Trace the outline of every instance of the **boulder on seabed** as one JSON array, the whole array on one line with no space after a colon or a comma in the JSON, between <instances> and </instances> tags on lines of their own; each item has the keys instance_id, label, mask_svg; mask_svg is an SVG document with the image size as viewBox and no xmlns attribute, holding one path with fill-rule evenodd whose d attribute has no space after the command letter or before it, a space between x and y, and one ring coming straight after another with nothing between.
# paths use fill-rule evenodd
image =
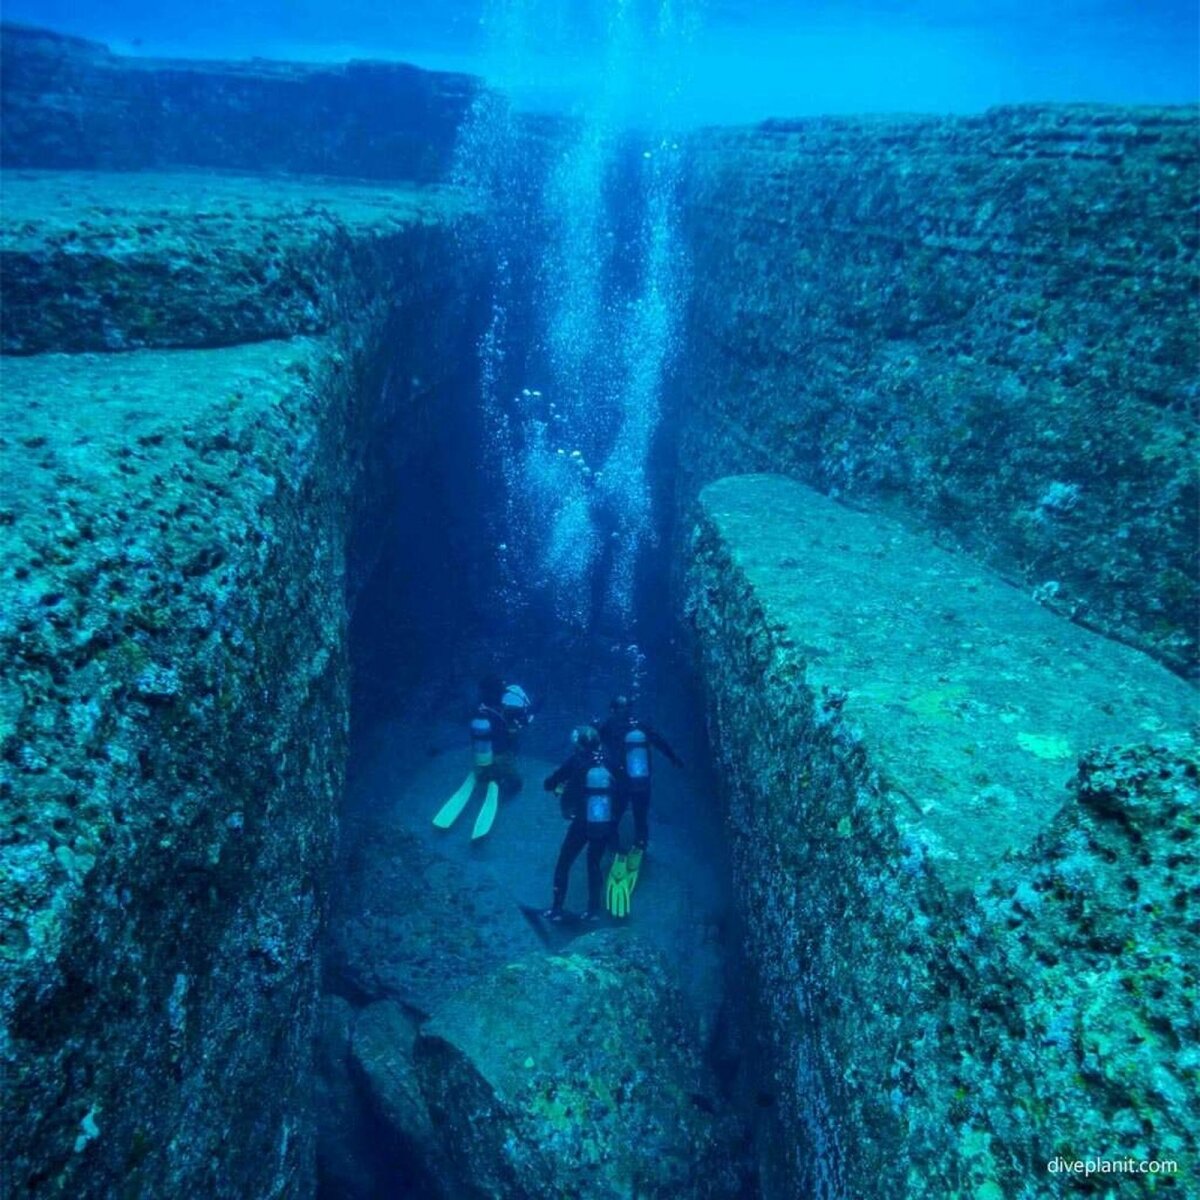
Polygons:
<instances>
[{"instance_id":1,"label":"boulder on seabed","mask_svg":"<svg viewBox=\"0 0 1200 1200\"><path fill-rule=\"evenodd\" d=\"M495 970L444 1003L419 1032L414 1053L415 1068L434 1128L463 1183L463 1196L518 1200L632 1196L678 1200L738 1196L740 1184L732 1153L733 1122L717 1116L697 1049L665 960L643 942L618 930L584 935L562 953L529 956Z\"/></svg>"},{"instance_id":2,"label":"boulder on seabed","mask_svg":"<svg viewBox=\"0 0 1200 1200\"><path fill-rule=\"evenodd\" d=\"M430 1118L413 1065L414 1044L417 1034L417 1022L400 1003L381 999L358 1012L349 1044L353 1068L377 1128L385 1135L372 1154L376 1180L376 1193L449 1199L460 1195Z\"/></svg>"},{"instance_id":3,"label":"boulder on seabed","mask_svg":"<svg viewBox=\"0 0 1200 1200\"><path fill-rule=\"evenodd\" d=\"M358 1014L352 1034L351 1054L378 1114L388 1126L401 1137L422 1145L427 1144L433 1134L427 1111L413 1067L413 1049L418 1026L398 1002L383 1000L369 1005Z\"/></svg>"}]
</instances>

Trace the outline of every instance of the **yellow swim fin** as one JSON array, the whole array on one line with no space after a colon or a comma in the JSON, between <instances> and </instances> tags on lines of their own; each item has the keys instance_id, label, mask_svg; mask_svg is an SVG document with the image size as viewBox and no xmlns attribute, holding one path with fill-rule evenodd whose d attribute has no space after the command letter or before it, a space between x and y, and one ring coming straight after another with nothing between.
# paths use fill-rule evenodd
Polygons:
<instances>
[{"instance_id":1,"label":"yellow swim fin","mask_svg":"<svg viewBox=\"0 0 1200 1200\"><path fill-rule=\"evenodd\" d=\"M628 891L628 855L617 853L611 865L606 884L606 909L615 917L623 917L628 915L629 908Z\"/></svg>"},{"instance_id":2,"label":"yellow swim fin","mask_svg":"<svg viewBox=\"0 0 1200 1200\"><path fill-rule=\"evenodd\" d=\"M474 789L475 781L475 775L473 770L468 775L459 788L438 811L433 819L433 824L439 829L449 829L459 817L469 800Z\"/></svg>"},{"instance_id":3,"label":"yellow swim fin","mask_svg":"<svg viewBox=\"0 0 1200 1200\"><path fill-rule=\"evenodd\" d=\"M485 798L475 822L472 834L472 840L484 837L490 830L497 814L499 789L497 782L492 781L487 784Z\"/></svg>"},{"instance_id":4,"label":"yellow swim fin","mask_svg":"<svg viewBox=\"0 0 1200 1200\"><path fill-rule=\"evenodd\" d=\"M630 899L638 881L644 850L641 846L631 848L626 859L627 882L626 887L627 896L626 907L628 912Z\"/></svg>"}]
</instances>

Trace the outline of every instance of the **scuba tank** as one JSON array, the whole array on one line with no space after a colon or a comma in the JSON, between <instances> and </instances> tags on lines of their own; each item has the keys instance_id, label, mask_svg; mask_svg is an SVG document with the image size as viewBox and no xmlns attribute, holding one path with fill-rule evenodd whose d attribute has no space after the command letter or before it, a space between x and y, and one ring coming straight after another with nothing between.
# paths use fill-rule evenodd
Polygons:
<instances>
[{"instance_id":1,"label":"scuba tank","mask_svg":"<svg viewBox=\"0 0 1200 1200\"><path fill-rule=\"evenodd\" d=\"M587 822L591 836L607 836L613 816L613 775L602 763L597 762L586 771L584 790Z\"/></svg>"},{"instance_id":2,"label":"scuba tank","mask_svg":"<svg viewBox=\"0 0 1200 1200\"><path fill-rule=\"evenodd\" d=\"M647 736L641 729L633 728L626 733L624 740L625 762L625 770L632 787L642 789L649 785L650 777L650 751Z\"/></svg>"},{"instance_id":3,"label":"scuba tank","mask_svg":"<svg viewBox=\"0 0 1200 1200\"><path fill-rule=\"evenodd\" d=\"M486 717L478 716L471 721L470 728L470 740L474 764L477 768L490 766L493 762L492 725Z\"/></svg>"}]
</instances>

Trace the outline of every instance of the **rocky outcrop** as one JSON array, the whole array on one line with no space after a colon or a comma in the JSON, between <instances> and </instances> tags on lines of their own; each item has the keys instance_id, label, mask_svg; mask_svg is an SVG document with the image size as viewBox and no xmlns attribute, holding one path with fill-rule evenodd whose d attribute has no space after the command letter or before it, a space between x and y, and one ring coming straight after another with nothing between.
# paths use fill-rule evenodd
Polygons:
<instances>
[{"instance_id":1,"label":"rocky outcrop","mask_svg":"<svg viewBox=\"0 0 1200 1200\"><path fill-rule=\"evenodd\" d=\"M1070 1184L1045 1170L1053 1157L1174 1157L1182 1175L1195 1170L1200 1104L1187 1047L1197 1027L1194 908L1200 889L1195 843L1195 691L1149 658L1055 617L997 577L880 517L849 510L790 480L753 476L721 480L701 494L689 602L709 708L762 1027L768 1031L783 1126L799 1133L763 1175L786 1180L781 1193L824 1197L1022 1194L1034 1179L1039 1195L1063 1195Z\"/></svg>"},{"instance_id":2,"label":"rocky outcrop","mask_svg":"<svg viewBox=\"0 0 1200 1200\"><path fill-rule=\"evenodd\" d=\"M325 996L322 1000L315 1055L316 1151L318 1196L333 1195L342 1200L356 1200L371 1196L377 1185L373 1169L373 1129L367 1115L351 1059L351 1041L356 1010L341 996Z\"/></svg>"},{"instance_id":3,"label":"rocky outcrop","mask_svg":"<svg viewBox=\"0 0 1200 1200\"><path fill-rule=\"evenodd\" d=\"M445 176L460 119L479 91L479 82L467 76L423 71L407 64L367 62L317 66L255 60L248 62L167 61L115 56L98 43L7 23L0 26L0 157L6 166L130 170L183 166L428 182Z\"/></svg>"},{"instance_id":4,"label":"rocky outcrop","mask_svg":"<svg viewBox=\"0 0 1200 1200\"><path fill-rule=\"evenodd\" d=\"M420 416L459 357L441 322L465 298L448 220L434 228L400 220L356 234L314 199L311 242L332 261L341 263L325 332L213 349L141 349L119 354L42 354L6 359L1 473L7 482L0 522L5 571L0 640L0 789L3 795L0 1000L8 1178L28 1195L293 1195L311 1190L314 1140L312 1069L322 922L346 745L346 547L383 429L403 418L408 453L420 452ZM216 270L210 281L216 308L237 288ZM164 301L156 328L188 328ZM130 194L155 177L126 177ZM273 217L267 200L256 238Z\"/></svg>"},{"instance_id":5,"label":"rocky outcrop","mask_svg":"<svg viewBox=\"0 0 1200 1200\"><path fill-rule=\"evenodd\" d=\"M333 895L333 911L327 955L330 987L360 1001L398 1000L412 1010L427 1015L466 986L472 978L536 949L539 943L527 923L519 918L513 899L484 874L432 853L415 834L383 821L371 828L369 839L360 839L344 851Z\"/></svg>"},{"instance_id":6,"label":"rocky outcrop","mask_svg":"<svg viewBox=\"0 0 1200 1200\"><path fill-rule=\"evenodd\" d=\"M341 998L327 998L320 1059L321 1097L329 1106L321 1121L322 1180L327 1194L350 1197L399 1194L440 1199L626 1196L722 1198L746 1194L739 1120L721 1109L713 1083L698 1054L695 1029L666 962L649 944L623 930L592 934L564 943L555 954L529 953L492 969L474 969L426 1020L393 999L376 1000L355 1011Z\"/></svg>"},{"instance_id":7,"label":"rocky outcrop","mask_svg":"<svg viewBox=\"0 0 1200 1200\"><path fill-rule=\"evenodd\" d=\"M7 173L0 243L5 302L0 320L0 350L10 354L218 346L325 332L387 301L399 258L418 271L444 246L444 226L464 214L463 200L448 190L319 184L192 172L121 174L24 171ZM442 254L439 260L451 280L455 273Z\"/></svg>"},{"instance_id":8,"label":"rocky outcrop","mask_svg":"<svg viewBox=\"0 0 1200 1200\"><path fill-rule=\"evenodd\" d=\"M777 471L942 534L1058 611L1149 651L1182 672L1195 667L1198 591L1195 379L1199 372L1196 206L1200 179L1195 111L1054 107L1003 109L957 118L824 118L738 130L708 130L692 139L684 201L694 285L681 369L683 512L704 483L736 471Z\"/></svg>"},{"instance_id":9,"label":"rocky outcrop","mask_svg":"<svg viewBox=\"0 0 1200 1200\"><path fill-rule=\"evenodd\" d=\"M667 964L645 944L622 932L588 934L559 954L527 956L481 978L444 1004L422 1028L415 1050L415 1067L430 1115L448 1158L463 1178L459 1196L514 1200L635 1195L651 1198L724 1197L740 1194L730 1149L729 1126L710 1115L715 1109Z\"/></svg>"},{"instance_id":10,"label":"rocky outcrop","mask_svg":"<svg viewBox=\"0 0 1200 1200\"><path fill-rule=\"evenodd\" d=\"M414 1051L419 1025L397 1002L382 999L357 1013L350 1050L360 1086L379 1129L386 1134L386 1144L375 1148L376 1174L376 1193L453 1198L462 1193L454 1173L439 1144L439 1137L420 1086L414 1060Z\"/></svg>"}]
</instances>

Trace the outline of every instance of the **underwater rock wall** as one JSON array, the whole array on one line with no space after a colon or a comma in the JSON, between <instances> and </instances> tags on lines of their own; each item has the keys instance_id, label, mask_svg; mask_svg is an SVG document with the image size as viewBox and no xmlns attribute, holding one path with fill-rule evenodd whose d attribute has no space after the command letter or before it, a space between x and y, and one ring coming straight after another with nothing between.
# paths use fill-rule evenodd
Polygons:
<instances>
[{"instance_id":1,"label":"underwater rock wall","mask_svg":"<svg viewBox=\"0 0 1200 1200\"><path fill-rule=\"evenodd\" d=\"M2 1032L6 1177L25 1194L41 1196L200 1195L219 1197L302 1195L313 1191L312 1056L319 990L320 941L344 764L347 721L347 545L371 484L385 504L375 442L398 427L409 453L421 453L423 416L460 360L467 289L452 229L461 212L436 192L373 192L374 208L328 185L298 197L296 184L135 174L94 181L8 174L3 246L30 254L77 217L76 234L131 294L140 270L151 319L123 322L120 304L107 309L109 328L136 351L12 356L4 360L3 547L0 702ZM215 348L156 282L190 238L196 187L219 235L190 264L218 312L254 289L220 264L247 260L273 228L300 271L309 244L307 288L321 291L320 312L263 340ZM151 196L157 253L129 261ZM83 270L62 301L104 305ZM31 326L16 304L13 330ZM91 337L83 315L70 330ZM41 199L23 206L22 186Z\"/></svg>"},{"instance_id":2,"label":"underwater rock wall","mask_svg":"<svg viewBox=\"0 0 1200 1200\"><path fill-rule=\"evenodd\" d=\"M462 115L477 94L479 82L468 76L424 71L406 64L366 62L323 66L254 60L248 62L170 61L116 56L96 42L7 23L0 25L0 156L6 166L128 170L186 165L234 170L295 172L374 179L434 180L445 175Z\"/></svg>"},{"instance_id":3,"label":"underwater rock wall","mask_svg":"<svg viewBox=\"0 0 1200 1200\"><path fill-rule=\"evenodd\" d=\"M979 1200L1072 1194L1069 1180L1046 1170L1052 1158L1173 1159L1183 1180L1195 1177L1199 1122L1196 904L1200 903L1195 691L1150 658L1054 616L987 571L884 518L853 512L781 476L727 478L704 489L693 537L689 600L733 853L734 884L747 931L755 1014L779 1091L780 1134L762 1178L784 1181L768 1197L962 1196ZM1121 1189L1149 1195L1152 1179L1123 1177Z\"/></svg>"},{"instance_id":4,"label":"underwater rock wall","mask_svg":"<svg viewBox=\"0 0 1200 1200\"><path fill-rule=\"evenodd\" d=\"M955 118L829 118L702 133L693 138L685 201L695 283L680 378L684 513L702 484L736 470L782 471L823 490L930 526L1034 593L1050 607L1151 652L1180 671L1196 664L1197 549L1196 380L1200 370L1196 211L1200 180L1198 123L1194 111L1030 106Z\"/></svg>"}]
</instances>

